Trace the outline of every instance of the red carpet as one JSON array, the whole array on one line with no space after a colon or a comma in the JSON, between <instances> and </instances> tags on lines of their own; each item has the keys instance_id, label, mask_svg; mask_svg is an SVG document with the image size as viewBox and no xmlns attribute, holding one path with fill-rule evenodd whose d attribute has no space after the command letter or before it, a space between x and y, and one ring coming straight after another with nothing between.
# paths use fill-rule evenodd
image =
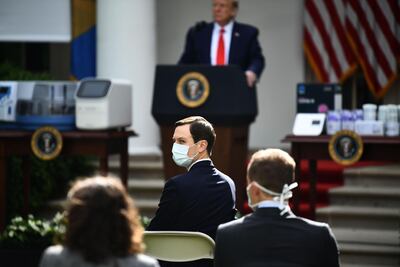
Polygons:
<instances>
[{"instance_id":1,"label":"red carpet","mask_svg":"<svg viewBox=\"0 0 400 267\"><path fill-rule=\"evenodd\" d=\"M330 188L341 186L344 182L343 177L343 171L345 168L378 165L383 165L389 162L378 162L366 161L360 162L350 166L345 167L340 165L333 161L322 160L318 161L317 168L317 207L323 207L329 205L329 196L328 192ZM297 215L309 218L310 216L310 211L308 203L309 185L308 181L309 181L310 174L307 161L303 160L301 163L301 176L296 178L299 185L300 192L297 190L296 194L300 193L301 198L300 209Z\"/></svg>"}]
</instances>

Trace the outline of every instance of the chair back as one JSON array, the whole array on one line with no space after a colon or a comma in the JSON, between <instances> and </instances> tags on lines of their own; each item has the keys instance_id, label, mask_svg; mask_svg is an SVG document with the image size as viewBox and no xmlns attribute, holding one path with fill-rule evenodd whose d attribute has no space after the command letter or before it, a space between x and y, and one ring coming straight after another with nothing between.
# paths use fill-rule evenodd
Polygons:
<instances>
[{"instance_id":1,"label":"chair back","mask_svg":"<svg viewBox=\"0 0 400 267\"><path fill-rule=\"evenodd\" d=\"M215 243L213 239L204 233L197 232L175 231L144 231L144 242L146 247L145 254L160 260L175 262L182 262L191 261L208 258L213 260Z\"/></svg>"}]
</instances>

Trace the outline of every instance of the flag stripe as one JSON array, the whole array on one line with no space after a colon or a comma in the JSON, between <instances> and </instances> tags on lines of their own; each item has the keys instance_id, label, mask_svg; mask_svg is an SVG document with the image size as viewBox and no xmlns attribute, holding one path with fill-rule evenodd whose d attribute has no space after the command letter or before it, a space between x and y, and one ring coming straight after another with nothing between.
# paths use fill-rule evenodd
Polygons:
<instances>
[{"instance_id":1,"label":"flag stripe","mask_svg":"<svg viewBox=\"0 0 400 267\"><path fill-rule=\"evenodd\" d=\"M384 15L384 10L382 10L380 5L375 1L369 1L369 4L374 15L377 19L377 21L379 25L382 30L383 34L389 45L392 53L395 56L397 52L398 46L397 41L395 37L395 31L392 30L392 28L396 29L395 28L390 26L388 21L386 18L389 16L393 17L393 15L390 10L386 10ZM385 5L386 1L380 1L381 5Z\"/></svg>"},{"instance_id":2,"label":"flag stripe","mask_svg":"<svg viewBox=\"0 0 400 267\"><path fill-rule=\"evenodd\" d=\"M369 88L376 97L382 97L397 77L398 67L400 60L400 0L305 0L304 33L304 50L311 67L321 82L336 82L343 81L356 69L357 65L361 66Z\"/></svg>"},{"instance_id":3,"label":"flag stripe","mask_svg":"<svg viewBox=\"0 0 400 267\"><path fill-rule=\"evenodd\" d=\"M387 60L379 46L374 36L374 34L368 22L362 7L360 6L360 2L352 1L347 2L350 4L356 13L359 20L360 24L363 29L367 39L373 50L373 53L376 54L376 55L375 59L383 69L386 75L386 76L390 76L391 71L389 67L389 64Z\"/></svg>"},{"instance_id":4,"label":"flag stripe","mask_svg":"<svg viewBox=\"0 0 400 267\"><path fill-rule=\"evenodd\" d=\"M329 44L332 48L333 54L326 53L325 45L320 51L324 55L325 63L324 61L325 67L328 71L329 81L335 81L335 82L339 80L342 72L342 69L346 68L346 64L340 59L344 57L343 52L340 48L340 43L338 42L336 34L332 26L332 22L329 18L329 14L326 8L323 0L314 0L315 7L316 7L319 13L320 17L325 19L321 19L322 22L327 34L325 36ZM335 69L332 63L332 56L335 56L335 60L336 60L338 64L338 68Z\"/></svg>"},{"instance_id":5,"label":"flag stripe","mask_svg":"<svg viewBox=\"0 0 400 267\"><path fill-rule=\"evenodd\" d=\"M351 38L353 42L354 52L355 50L358 55L358 57L363 69L366 74L366 78L370 88L378 88L378 83L373 75L374 73L371 66L368 61L364 60L367 58L366 52L358 36L357 32L353 26L349 22L347 25L347 29Z\"/></svg>"},{"instance_id":6,"label":"flag stripe","mask_svg":"<svg viewBox=\"0 0 400 267\"><path fill-rule=\"evenodd\" d=\"M365 13L367 16L370 27L372 30L374 37L374 39L378 44L381 50L384 55L384 57L388 62L388 66L391 72L395 71L396 65L396 61L392 59L395 58L394 52L393 54L387 39L378 22L378 18L373 14L372 7L367 3L366 2L365 7L366 12Z\"/></svg>"},{"instance_id":7,"label":"flag stripe","mask_svg":"<svg viewBox=\"0 0 400 267\"><path fill-rule=\"evenodd\" d=\"M96 77L96 0L71 0L71 13L72 31L73 39L71 43L71 78L80 80L87 77Z\"/></svg>"},{"instance_id":8,"label":"flag stripe","mask_svg":"<svg viewBox=\"0 0 400 267\"><path fill-rule=\"evenodd\" d=\"M330 79L336 81L341 78L342 74L342 70L346 69L349 67L345 57L344 54L343 48L339 40L339 38L335 29L334 21L334 17L331 17L328 9L326 5L326 1L324 1L324 2L320 0L315 2L318 9L322 18L326 18L322 21L324 22L325 29L331 29L328 31L328 37L332 46L336 59L338 62L340 67L339 72L336 77L333 77Z\"/></svg>"},{"instance_id":9,"label":"flag stripe","mask_svg":"<svg viewBox=\"0 0 400 267\"><path fill-rule=\"evenodd\" d=\"M307 29L306 28L304 33L305 43L305 49L309 60L313 68L317 75L318 79L322 82L329 82L328 75L324 69L320 67L323 66L323 65L321 57L319 53L315 53L317 50L315 46L313 41L312 41L309 33Z\"/></svg>"},{"instance_id":10,"label":"flag stripe","mask_svg":"<svg viewBox=\"0 0 400 267\"><path fill-rule=\"evenodd\" d=\"M388 0L387 2L390 7L390 10L392 10L394 18L395 30L395 34L397 42L397 50L396 56L399 62L400 60L400 0Z\"/></svg>"},{"instance_id":11,"label":"flag stripe","mask_svg":"<svg viewBox=\"0 0 400 267\"><path fill-rule=\"evenodd\" d=\"M312 18L313 18L314 22L320 33L321 34L324 46L328 54L334 71L336 75L337 78L338 76L339 78L341 69L333 49L330 41L329 36L325 28L324 24L320 15L314 4L314 1L307 1L306 3L308 11L309 11Z\"/></svg>"},{"instance_id":12,"label":"flag stripe","mask_svg":"<svg viewBox=\"0 0 400 267\"><path fill-rule=\"evenodd\" d=\"M325 52L325 47L324 49L322 38L311 18L307 10L306 9L305 18L305 27L309 34L310 39L305 39L312 43L308 46L305 44L304 48L311 47L313 47L313 50L309 50L310 54L306 54L311 56L314 54L318 55L318 56L321 60L321 64L317 66L317 67L322 70L320 72L324 74L322 75L317 75L317 76L321 82L328 82L329 80L329 73L328 68L330 64L328 56Z\"/></svg>"},{"instance_id":13,"label":"flag stripe","mask_svg":"<svg viewBox=\"0 0 400 267\"><path fill-rule=\"evenodd\" d=\"M396 23L398 26L400 23L400 16L399 12L400 6L400 0L397 0L397 3L396 0L387 0L387 2L389 5L391 10L392 10L395 17Z\"/></svg>"},{"instance_id":14,"label":"flag stripe","mask_svg":"<svg viewBox=\"0 0 400 267\"><path fill-rule=\"evenodd\" d=\"M333 0L327 0L326 3L329 14L331 19L332 19L335 30L338 36L338 38L341 44L341 48L343 49L348 65L350 65L354 64L354 56L347 42L346 35L343 26L342 22L340 21L340 17L333 2ZM337 1L335 2L341 2L341 0Z\"/></svg>"}]
</instances>

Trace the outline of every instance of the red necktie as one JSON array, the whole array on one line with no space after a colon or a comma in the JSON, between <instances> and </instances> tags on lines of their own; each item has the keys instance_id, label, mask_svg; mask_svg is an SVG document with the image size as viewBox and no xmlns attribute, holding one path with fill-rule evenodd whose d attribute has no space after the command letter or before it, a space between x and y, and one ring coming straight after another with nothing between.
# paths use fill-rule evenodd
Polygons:
<instances>
[{"instance_id":1,"label":"red necktie","mask_svg":"<svg viewBox=\"0 0 400 267\"><path fill-rule=\"evenodd\" d=\"M218 43L217 52L217 56L216 65L225 65L225 48L223 35L225 31L222 27L220 30L220 31Z\"/></svg>"}]
</instances>

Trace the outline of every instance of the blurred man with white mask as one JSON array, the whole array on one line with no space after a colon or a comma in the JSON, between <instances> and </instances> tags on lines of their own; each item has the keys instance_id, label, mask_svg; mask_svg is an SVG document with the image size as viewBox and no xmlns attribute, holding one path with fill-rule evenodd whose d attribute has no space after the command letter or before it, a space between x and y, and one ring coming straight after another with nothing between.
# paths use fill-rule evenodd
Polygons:
<instances>
[{"instance_id":1,"label":"blurred man with white mask","mask_svg":"<svg viewBox=\"0 0 400 267\"><path fill-rule=\"evenodd\" d=\"M339 254L335 238L330 229L329 225L298 217L291 212L288 201L292 194L291 190L298 185L294 181L295 163L292 157L287 153L279 149L267 149L256 152L251 158L247 172L247 189L249 206L254 210L254 212L238 220L221 225L217 231L214 261L214 267L244 267L248 266L255 267L268 266L291 267L303 267L314 266L339 267Z\"/></svg>"}]
</instances>

